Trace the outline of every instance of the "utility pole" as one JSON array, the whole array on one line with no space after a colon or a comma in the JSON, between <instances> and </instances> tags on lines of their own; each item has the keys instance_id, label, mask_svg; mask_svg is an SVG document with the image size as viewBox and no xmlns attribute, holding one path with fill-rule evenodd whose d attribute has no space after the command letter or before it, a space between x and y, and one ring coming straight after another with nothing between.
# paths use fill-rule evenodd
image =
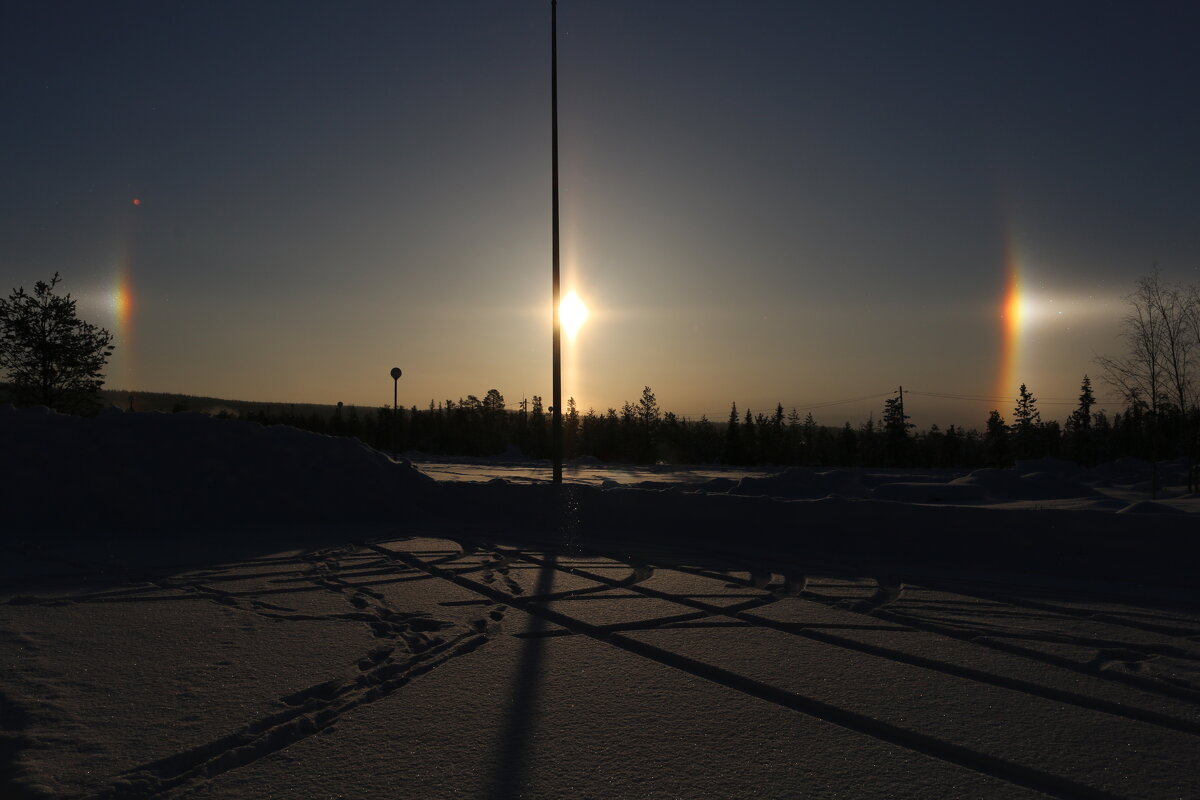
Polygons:
<instances>
[{"instance_id":1,"label":"utility pole","mask_svg":"<svg viewBox=\"0 0 1200 800\"><path fill-rule=\"evenodd\" d=\"M556 18L557 0L551 0L552 112L552 357L552 407L551 412L553 463L553 483L558 486L562 484L563 440L561 402L561 340L560 317L560 236L559 213L558 156L557 53Z\"/></svg>"}]
</instances>

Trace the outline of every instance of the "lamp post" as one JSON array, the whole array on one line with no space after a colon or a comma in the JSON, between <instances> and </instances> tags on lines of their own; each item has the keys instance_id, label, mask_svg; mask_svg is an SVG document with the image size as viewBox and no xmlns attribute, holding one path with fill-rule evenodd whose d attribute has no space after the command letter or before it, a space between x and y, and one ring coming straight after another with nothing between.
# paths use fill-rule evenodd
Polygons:
<instances>
[{"instance_id":1,"label":"lamp post","mask_svg":"<svg viewBox=\"0 0 1200 800\"><path fill-rule=\"evenodd\" d=\"M398 381L402 374L402 370L398 367L394 367L389 371L394 383L393 408L391 446L394 458L396 453L396 433L398 410Z\"/></svg>"},{"instance_id":2,"label":"lamp post","mask_svg":"<svg viewBox=\"0 0 1200 800\"><path fill-rule=\"evenodd\" d=\"M557 0L551 0L552 110L552 406L551 413L553 462L553 483L560 486L562 482L563 440L561 405L561 341L560 318L560 236L559 213L558 158L557 52L556 19Z\"/></svg>"}]
</instances>

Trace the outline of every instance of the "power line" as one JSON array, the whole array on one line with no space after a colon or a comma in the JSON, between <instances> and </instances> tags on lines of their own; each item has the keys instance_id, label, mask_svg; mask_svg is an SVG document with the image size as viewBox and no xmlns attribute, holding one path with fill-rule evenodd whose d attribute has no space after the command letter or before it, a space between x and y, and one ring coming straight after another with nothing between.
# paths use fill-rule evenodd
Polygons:
<instances>
[{"instance_id":1,"label":"power line","mask_svg":"<svg viewBox=\"0 0 1200 800\"><path fill-rule=\"evenodd\" d=\"M919 396L943 399L959 400L975 402L984 402L1007 403L1015 402L1016 398L936 392L923 392L909 389L908 394ZM1052 405L1068 405L1075 406L1079 404L1079 399L1053 398L1046 398L1036 398L1037 404ZM1109 398L1095 398L1095 404L1105 404L1109 403L1116 404L1123 401Z\"/></svg>"},{"instance_id":2,"label":"power line","mask_svg":"<svg viewBox=\"0 0 1200 800\"><path fill-rule=\"evenodd\" d=\"M811 403L776 403L787 409L794 409L798 411L809 411L877 399L893 395L894 390L882 393L852 398ZM679 413L680 417L697 417L701 416L712 417L724 415L726 411L707 411L700 414L692 412Z\"/></svg>"}]
</instances>

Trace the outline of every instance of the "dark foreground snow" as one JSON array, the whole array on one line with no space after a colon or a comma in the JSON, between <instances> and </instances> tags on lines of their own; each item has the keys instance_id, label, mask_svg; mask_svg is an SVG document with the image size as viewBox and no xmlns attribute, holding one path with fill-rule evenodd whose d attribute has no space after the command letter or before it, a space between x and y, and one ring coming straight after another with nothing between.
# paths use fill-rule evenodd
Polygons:
<instances>
[{"instance_id":1,"label":"dark foreground snow","mask_svg":"<svg viewBox=\"0 0 1200 800\"><path fill-rule=\"evenodd\" d=\"M5 486L13 511L0 542L0 797L417 797L524 798L955 797L1200 797L1200 612L1195 601L1196 520L1183 497L1139 509L1134 479L1066 476L1062 464L1005 474L876 476L787 473L759 494L767 475L708 485L615 488L433 482L409 466L343 440L189 415L104 415L92 421L0 408ZM993 500L898 497L920 483L980 487ZM817 481L866 486L860 495L798 499ZM1067 481L1089 506L1045 506ZM1036 475L1041 498L1016 498L1017 481Z\"/></svg>"}]
</instances>

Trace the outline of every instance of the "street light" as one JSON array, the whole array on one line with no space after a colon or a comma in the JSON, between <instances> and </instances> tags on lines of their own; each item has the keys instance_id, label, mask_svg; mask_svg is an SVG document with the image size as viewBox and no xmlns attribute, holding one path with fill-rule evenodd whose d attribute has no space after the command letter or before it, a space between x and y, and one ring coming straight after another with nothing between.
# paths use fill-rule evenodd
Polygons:
<instances>
[{"instance_id":1,"label":"street light","mask_svg":"<svg viewBox=\"0 0 1200 800\"><path fill-rule=\"evenodd\" d=\"M561 344L560 321L560 235L559 212L558 157L558 134L556 0L551 0L552 110L552 415L553 484L562 485L563 439L561 405Z\"/></svg>"},{"instance_id":2,"label":"street light","mask_svg":"<svg viewBox=\"0 0 1200 800\"><path fill-rule=\"evenodd\" d=\"M402 370L398 367L394 367L389 371L394 383L393 409L392 428L392 447L393 457L395 457L396 451L396 433L398 409L398 381L402 374Z\"/></svg>"}]
</instances>

